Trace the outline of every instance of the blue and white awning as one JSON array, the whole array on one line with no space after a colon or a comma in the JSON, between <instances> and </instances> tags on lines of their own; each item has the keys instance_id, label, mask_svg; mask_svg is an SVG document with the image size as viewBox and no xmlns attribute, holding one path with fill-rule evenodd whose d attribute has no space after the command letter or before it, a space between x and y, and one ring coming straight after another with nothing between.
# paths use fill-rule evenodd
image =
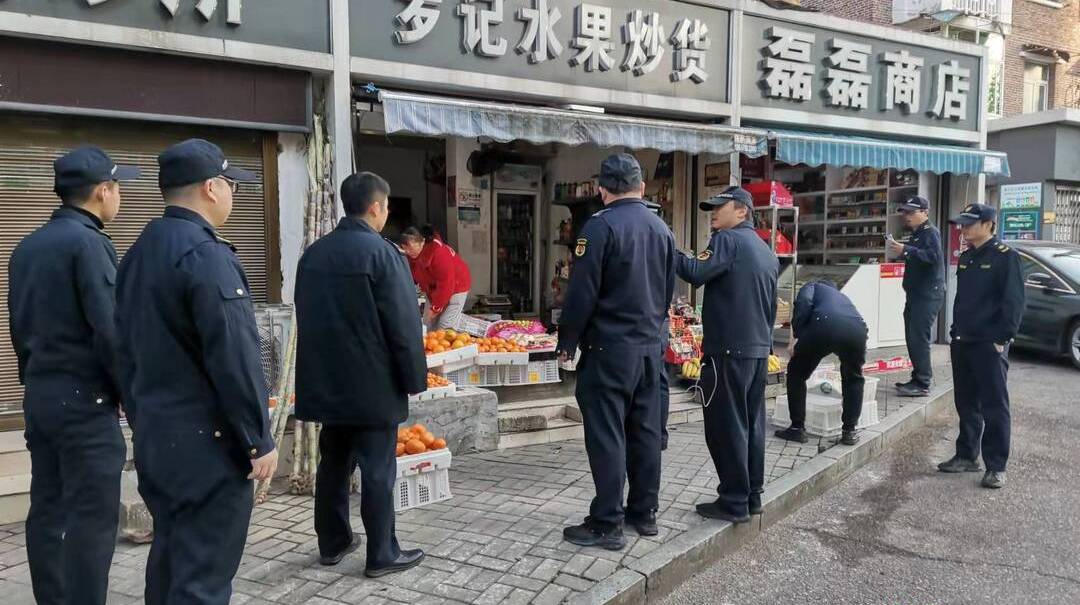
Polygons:
<instances>
[{"instance_id":1,"label":"blue and white awning","mask_svg":"<svg viewBox=\"0 0 1080 605\"><path fill-rule=\"evenodd\" d=\"M573 146L587 144L603 147L627 147L633 149L652 149L664 152L710 153L719 155L739 152L754 158L768 153L767 136L765 130L741 129L718 125L651 119L542 107L384 91L380 93L387 134L402 132L431 136L487 137L500 142L523 140L536 144L561 143Z\"/></svg>"},{"instance_id":2,"label":"blue and white awning","mask_svg":"<svg viewBox=\"0 0 1080 605\"><path fill-rule=\"evenodd\" d=\"M773 130L770 135L776 142L777 160L790 164L823 165L903 169L910 169L935 173L978 174L1009 176L1010 172L1007 156L1004 152L982 150L971 148L859 137L801 131Z\"/></svg>"}]
</instances>

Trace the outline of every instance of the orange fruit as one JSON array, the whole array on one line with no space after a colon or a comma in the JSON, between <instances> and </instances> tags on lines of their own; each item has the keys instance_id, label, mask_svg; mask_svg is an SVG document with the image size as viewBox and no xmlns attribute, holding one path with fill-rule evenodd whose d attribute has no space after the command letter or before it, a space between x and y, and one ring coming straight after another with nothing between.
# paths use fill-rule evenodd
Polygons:
<instances>
[{"instance_id":1,"label":"orange fruit","mask_svg":"<svg viewBox=\"0 0 1080 605\"><path fill-rule=\"evenodd\" d=\"M442 438L435 438L429 449L435 450L446 449L447 445L446 441Z\"/></svg>"},{"instance_id":2,"label":"orange fruit","mask_svg":"<svg viewBox=\"0 0 1080 605\"><path fill-rule=\"evenodd\" d=\"M408 430L403 429L399 429L397 439L398 443L403 443L408 440L410 434Z\"/></svg>"},{"instance_id":3,"label":"orange fruit","mask_svg":"<svg viewBox=\"0 0 1080 605\"><path fill-rule=\"evenodd\" d=\"M396 456L401 456L405 453L406 449L406 445L403 443L398 443L396 446Z\"/></svg>"},{"instance_id":4,"label":"orange fruit","mask_svg":"<svg viewBox=\"0 0 1080 605\"><path fill-rule=\"evenodd\" d=\"M404 445L404 448L407 453L411 455L422 453L426 451L426 447L422 441L416 439L412 439Z\"/></svg>"},{"instance_id":5,"label":"orange fruit","mask_svg":"<svg viewBox=\"0 0 1080 605\"><path fill-rule=\"evenodd\" d=\"M427 447L430 447L435 440L435 436L430 432L426 432L420 439L423 444Z\"/></svg>"},{"instance_id":6,"label":"orange fruit","mask_svg":"<svg viewBox=\"0 0 1080 605\"><path fill-rule=\"evenodd\" d=\"M410 430L415 433L422 435L427 432L428 432L426 428L423 424L417 423L411 426Z\"/></svg>"},{"instance_id":7,"label":"orange fruit","mask_svg":"<svg viewBox=\"0 0 1080 605\"><path fill-rule=\"evenodd\" d=\"M445 335L450 338L454 338L457 336L457 332L455 330L449 329L445 331Z\"/></svg>"}]
</instances>

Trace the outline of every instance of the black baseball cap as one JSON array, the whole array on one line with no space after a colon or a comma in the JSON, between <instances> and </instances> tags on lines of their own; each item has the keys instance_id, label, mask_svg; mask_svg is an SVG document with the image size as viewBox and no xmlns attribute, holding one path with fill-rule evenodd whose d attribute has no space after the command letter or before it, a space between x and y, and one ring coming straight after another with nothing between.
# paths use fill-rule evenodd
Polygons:
<instances>
[{"instance_id":1,"label":"black baseball cap","mask_svg":"<svg viewBox=\"0 0 1080 605\"><path fill-rule=\"evenodd\" d=\"M100 148L90 145L83 145L54 160L54 191L58 194L62 191L89 185L95 185L110 181L127 181L139 178L141 171L138 167L119 166Z\"/></svg>"},{"instance_id":2,"label":"black baseball cap","mask_svg":"<svg viewBox=\"0 0 1080 605\"><path fill-rule=\"evenodd\" d=\"M167 149L158 156L159 172L159 187L163 190L199 183L217 177L222 177L241 182L253 181L257 178L254 173L231 166L220 147L208 141L200 139L188 139Z\"/></svg>"},{"instance_id":3,"label":"black baseball cap","mask_svg":"<svg viewBox=\"0 0 1080 605\"><path fill-rule=\"evenodd\" d=\"M996 220L997 212L993 207L983 204L976 203L967 206L962 213L948 222L963 226L967 226L979 222L991 222Z\"/></svg>"},{"instance_id":4,"label":"black baseball cap","mask_svg":"<svg viewBox=\"0 0 1080 605\"><path fill-rule=\"evenodd\" d=\"M632 155L624 153L610 155L602 162L598 185L612 193L627 192L636 192L642 182L642 171L639 163Z\"/></svg>"},{"instance_id":5,"label":"black baseball cap","mask_svg":"<svg viewBox=\"0 0 1080 605\"><path fill-rule=\"evenodd\" d=\"M700 209L704 211L710 211L716 208L721 207L732 201L745 205L748 209L753 210L753 198L751 194L740 186L730 186L721 193L699 204Z\"/></svg>"},{"instance_id":6,"label":"black baseball cap","mask_svg":"<svg viewBox=\"0 0 1080 605\"><path fill-rule=\"evenodd\" d=\"M907 201L907 202L898 206L898 212L923 211L929 211L930 202L926 198L919 196L915 196Z\"/></svg>"}]
</instances>

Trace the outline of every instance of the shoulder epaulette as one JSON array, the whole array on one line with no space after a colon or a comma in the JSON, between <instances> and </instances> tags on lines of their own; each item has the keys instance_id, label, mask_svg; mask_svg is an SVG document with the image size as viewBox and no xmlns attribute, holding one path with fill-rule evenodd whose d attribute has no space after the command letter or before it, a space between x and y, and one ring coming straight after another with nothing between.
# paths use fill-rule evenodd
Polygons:
<instances>
[{"instance_id":1,"label":"shoulder epaulette","mask_svg":"<svg viewBox=\"0 0 1080 605\"><path fill-rule=\"evenodd\" d=\"M997 249L1001 252L1007 252L1011 249L1007 246L999 243L997 247Z\"/></svg>"},{"instance_id":2,"label":"shoulder epaulette","mask_svg":"<svg viewBox=\"0 0 1080 605\"><path fill-rule=\"evenodd\" d=\"M605 208L597 212L592 215L593 217L597 217L602 215L610 210L609 208Z\"/></svg>"}]
</instances>

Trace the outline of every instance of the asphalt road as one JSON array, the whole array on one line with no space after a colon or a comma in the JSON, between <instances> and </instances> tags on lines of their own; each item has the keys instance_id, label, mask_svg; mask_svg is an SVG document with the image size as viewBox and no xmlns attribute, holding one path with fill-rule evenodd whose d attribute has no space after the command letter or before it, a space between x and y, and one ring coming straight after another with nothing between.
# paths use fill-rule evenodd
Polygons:
<instances>
[{"instance_id":1,"label":"asphalt road","mask_svg":"<svg viewBox=\"0 0 1080 605\"><path fill-rule=\"evenodd\" d=\"M768 530L753 543L697 575L662 602L666 605L700 604L777 605L800 604L889 605L970 604L1060 604L1080 602L1080 373L1065 362L1018 352L1013 355L1010 377L1013 438L1007 488L995 492L978 487L981 474L946 475L936 472L936 464L952 455L956 433L955 413L941 415L928 427L914 434L822 496Z\"/></svg>"}]
</instances>

